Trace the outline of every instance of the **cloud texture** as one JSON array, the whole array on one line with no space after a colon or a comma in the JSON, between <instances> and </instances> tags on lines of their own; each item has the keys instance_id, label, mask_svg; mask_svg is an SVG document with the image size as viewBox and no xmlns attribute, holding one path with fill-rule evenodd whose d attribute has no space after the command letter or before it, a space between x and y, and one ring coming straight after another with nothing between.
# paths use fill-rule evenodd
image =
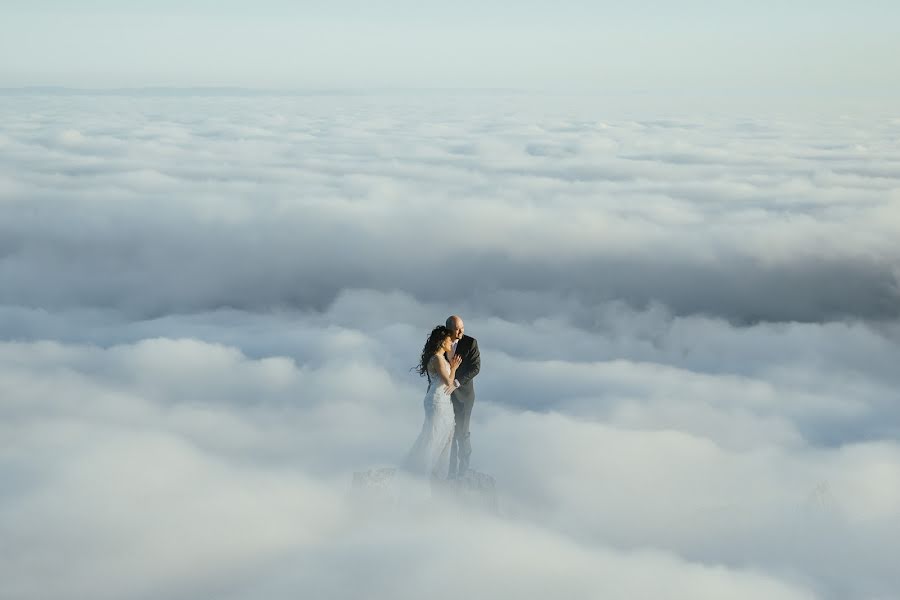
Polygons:
<instances>
[{"instance_id":1,"label":"cloud texture","mask_svg":"<svg viewBox=\"0 0 900 600\"><path fill-rule=\"evenodd\" d=\"M606 107L601 98L385 95L305 97L5 96L0 106L0 596L20 598L141 598L151 594L174 598L435 597L823 598L890 597L900 586L891 558L900 550L899 374L900 350L900 156L896 144L900 119L889 113L680 113ZM423 385L410 371L429 327L455 311L484 352L473 426L474 466L497 477L503 514L497 517L423 497L400 513L359 506L347 494L352 471L398 462L420 426Z\"/></svg>"}]
</instances>

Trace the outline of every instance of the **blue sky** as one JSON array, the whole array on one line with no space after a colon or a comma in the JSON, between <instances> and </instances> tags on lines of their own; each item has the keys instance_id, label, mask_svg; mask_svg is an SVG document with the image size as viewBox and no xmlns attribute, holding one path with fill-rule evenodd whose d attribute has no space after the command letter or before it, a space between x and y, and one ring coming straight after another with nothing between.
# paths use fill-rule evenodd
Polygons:
<instances>
[{"instance_id":1,"label":"blue sky","mask_svg":"<svg viewBox=\"0 0 900 600\"><path fill-rule=\"evenodd\" d=\"M267 88L374 87L581 89L822 91L867 95L900 91L900 39L893 26L900 21L900 7L887 1L851 2L637 2L633 3L524 1L515 3L445 2L280 1L115 2L103 0L77 2L5 0L0 11L0 86L57 85L84 87L230 85Z\"/></svg>"}]
</instances>

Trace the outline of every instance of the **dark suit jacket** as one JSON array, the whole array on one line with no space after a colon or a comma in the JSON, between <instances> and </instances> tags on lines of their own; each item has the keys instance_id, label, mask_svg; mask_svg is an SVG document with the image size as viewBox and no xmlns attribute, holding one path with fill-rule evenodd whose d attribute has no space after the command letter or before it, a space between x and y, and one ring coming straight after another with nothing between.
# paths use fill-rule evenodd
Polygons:
<instances>
[{"instance_id":1,"label":"dark suit jacket","mask_svg":"<svg viewBox=\"0 0 900 600\"><path fill-rule=\"evenodd\" d=\"M478 374L480 370L480 354L477 342L473 337L465 335L458 341L456 353L462 357L462 362L456 374L456 379L460 382L460 387L455 390L452 395L452 400L456 402L465 403L473 403L475 398L475 393L473 380Z\"/></svg>"}]
</instances>

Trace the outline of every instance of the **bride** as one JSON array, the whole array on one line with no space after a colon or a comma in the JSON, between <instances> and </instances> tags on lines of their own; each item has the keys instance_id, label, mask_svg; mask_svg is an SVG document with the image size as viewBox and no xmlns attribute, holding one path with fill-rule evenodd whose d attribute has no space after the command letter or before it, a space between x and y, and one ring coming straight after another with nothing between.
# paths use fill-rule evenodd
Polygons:
<instances>
[{"instance_id":1,"label":"bride","mask_svg":"<svg viewBox=\"0 0 900 600\"><path fill-rule=\"evenodd\" d=\"M404 462L405 468L418 475L427 475L432 479L447 479L449 468L449 458L455 425L454 411L451 401L451 395L455 387L456 372L462 361L461 356L454 356L448 361L444 354L451 356L453 339L451 331L443 326L437 326L431 332L424 346L419 364L415 369L422 376L428 376L429 385L424 400L425 420L420 434Z\"/></svg>"}]
</instances>

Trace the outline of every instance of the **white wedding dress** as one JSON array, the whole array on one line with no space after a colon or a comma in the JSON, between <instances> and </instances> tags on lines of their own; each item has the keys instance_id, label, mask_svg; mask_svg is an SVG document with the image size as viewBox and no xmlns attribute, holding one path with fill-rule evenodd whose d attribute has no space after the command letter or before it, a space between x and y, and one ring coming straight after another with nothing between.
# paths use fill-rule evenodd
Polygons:
<instances>
[{"instance_id":1,"label":"white wedding dress","mask_svg":"<svg viewBox=\"0 0 900 600\"><path fill-rule=\"evenodd\" d=\"M429 364L429 375L430 381L424 400L425 420L420 434L404 461L404 467L412 473L432 479L448 479L450 452L455 426L455 419L450 394L446 392L439 374L433 371Z\"/></svg>"}]
</instances>

